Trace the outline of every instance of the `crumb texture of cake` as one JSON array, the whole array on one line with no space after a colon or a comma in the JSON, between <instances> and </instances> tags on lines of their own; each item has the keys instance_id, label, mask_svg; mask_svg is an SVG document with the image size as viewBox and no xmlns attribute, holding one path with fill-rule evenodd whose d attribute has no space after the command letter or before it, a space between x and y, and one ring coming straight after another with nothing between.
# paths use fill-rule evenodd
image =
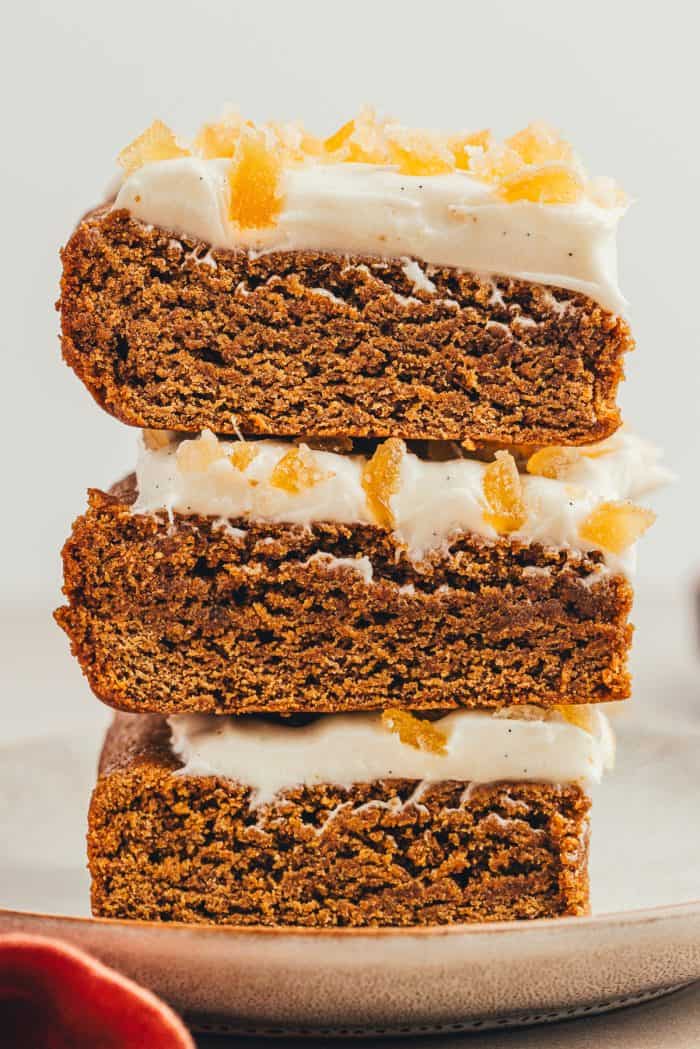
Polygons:
<instances>
[{"instance_id":1,"label":"crumb texture of cake","mask_svg":"<svg viewBox=\"0 0 700 1049\"><path fill-rule=\"evenodd\" d=\"M174 514L132 513L135 492L133 477L107 494L92 490L88 512L77 520L64 550L65 605L56 614L96 695L123 710L163 713L323 712L396 707L407 709L502 706L511 703L589 703L625 698L629 692L627 657L632 632L628 620L632 591L626 576L605 569L601 551L581 552L503 537L489 542L469 532L457 535L446 550L439 549L415 563L393 533L375 525L325 522L303 525Z\"/></svg>"},{"instance_id":2,"label":"crumb texture of cake","mask_svg":"<svg viewBox=\"0 0 700 1049\"><path fill-rule=\"evenodd\" d=\"M101 406L124 422L136 426L192 432L208 427L219 433L372 437L576 445L605 438L620 425L615 393L623 375L623 356L633 345L626 322L580 292L551 287L545 283L421 263L406 255L400 258L314 250L277 250L255 255L245 250L212 249L209 243L135 220L126 210L101 210L83 219L64 250L61 306L63 355Z\"/></svg>"},{"instance_id":3,"label":"crumb texture of cake","mask_svg":"<svg viewBox=\"0 0 700 1049\"><path fill-rule=\"evenodd\" d=\"M265 805L250 806L250 786L221 776L191 775L172 751L167 723L160 717L118 715L107 736L98 783L90 805L88 843L93 913L101 917L243 925L352 926L403 926L577 915L588 912L588 797L582 785L529 782L478 784L451 781L426 784L406 779L387 779L344 787L327 784L289 788Z\"/></svg>"}]
</instances>

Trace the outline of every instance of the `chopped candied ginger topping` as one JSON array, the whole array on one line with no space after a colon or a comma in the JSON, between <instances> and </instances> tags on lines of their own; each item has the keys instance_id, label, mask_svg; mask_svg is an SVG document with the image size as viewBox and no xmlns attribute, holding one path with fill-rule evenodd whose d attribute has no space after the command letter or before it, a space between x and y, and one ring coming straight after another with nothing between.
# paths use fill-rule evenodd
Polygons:
<instances>
[{"instance_id":1,"label":"chopped candied ginger topping","mask_svg":"<svg viewBox=\"0 0 700 1049\"><path fill-rule=\"evenodd\" d=\"M571 469L579 465L583 457L581 452L576 447L550 446L538 450L528 458L526 466L528 474L554 479L563 479Z\"/></svg>"},{"instance_id":2,"label":"chopped candied ginger topping","mask_svg":"<svg viewBox=\"0 0 700 1049\"><path fill-rule=\"evenodd\" d=\"M173 432L168 430L142 429L142 437L145 448L150 451L161 451L167 449L172 445L174 438Z\"/></svg>"},{"instance_id":3,"label":"chopped candied ginger topping","mask_svg":"<svg viewBox=\"0 0 700 1049\"><path fill-rule=\"evenodd\" d=\"M308 446L301 444L290 449L277 463L270 476L270 485L292 494L297 494L320 483L333 477L333 473L321 470L318 465L314 454Z\"/></svg>"},{"instance_id":4,"label":"chopped candied ginger topping","mask_svg":"<svg viewBox=\"0 0 700 1049\"><path fill-rule=\"evenodd\" d=\"M236 152L240 138L245 128L256 130L253 122L244 120L239 111L233 107L229 107L218 121L202 125L192 144L192 149L195 154L206 159L219 158L232 159ZM304 163L308 160L320 156L324 150L322 141L308 132L300 121L286 123L270 122L258 129L267 133L270 142L274 145L284 163L290 165Z\"/></svg>"},{"instance_id":5,"label":"chopped candied ginger topping","mask_svg":"<svg viewBox=\"0 0 700 1049\"><path fill-rule=\"evenodd\" d=\"M223 451L215 435L210 430L204 430L199 438L184 441L179 445L176 455L178 467L184 473L196 473L205 471L215 462L223 458Z\"/></svg>"},{"instance_id":6,"label":"chopped candied ginger topping","mask_svg":"<svg viewBox=\"0 0 700 1049\"><path fill-rule=\"evenodd\" d=\"M568 204L578 202L587 192L587 181L583 169L570 144L563 140L555 130L542 123L533 123L500 144L489 145L475 157L471 167L484 180L495 184L500 196L508 202L527 201L544 204Z\"/></svg>"},{"instance_id":7,"label":"chopped candied ginger topping","mask_svg":"<svg viewBox=\"0 0 700 1049\"><path fill-rule=\"evenodd\" d=\"M282 158L280 148L265 131L245 127L241 133L228 174L230 196L229 205L229 217L240 229L256 229L273 226L284 204L280 191L280 182L282 170Z\"/></svg>"},{"instance_id":8,"label":"chopped candied ginger topping","mask_svg":"<svg viewBox=\"0 0 700 1049\"><path fill-rule=\"evenodd\" d=\"M621 554L641 537L654 522L656 515L650 510L626 501L603 503L590 513L579 527L579 536L585 541L613 554Z\"/></svg>"},{"instance_id":9,"label":"chopped candied ginger topping","mask_svg":"<svg viewBox=\"0 0 700 1049\"><path fill-rule=\"evenodd\" d=\"M592 709L589 705L583 704L555 704L552 708L556 711L569 723L589 733L593 732L593 714Z\"/></svg>"},{"instance_id":10,"label":"chopped candied ginger topping","mask_svg":"<svg viewBox=\"0 0 700 1049\"><path fill-rule=\"evenodd\" d=\"M615 449L615 445L609 439L595 444L577 447L561 446L549 446L532 451L526 459L526 469L529 474L560 480L568 479L572 470L578 466L585 460L595 460L611 454Z\"/></svg>"},{"instance_id":11,"label":"chopped candied ginger topping","mask_svg":"<svg viewBox=\"0 0 700 1049\"><path fill-rule=\"evenodd\" d=\"M258 450L255 444L241 441L235 445L229 455L229 461L238 471L243 472L247 469L258 454Z\"/></svg>"},{"instance_id":12,"label":"chopped candied ginger topping","mask_svg":"<svg viewBox=\"0 0 700 1049\"><path fill-rule=\"evenodd\" d=\"M148 128L131 143L121 151L118 157L118 162L128 176L144 165L151 163L189 155L189 151L179 145L172 131L161 120L155 120Z\"/></svg>"},{"instance_id":13,"label":"chopped candied ginger topping","mask_svg":"<svg viewBox=\"0 0 700 1049\"><path fill-rule=\"evenodd\" d=\"M286 164L301 164L310 159L320 157L323 150L323 144L321 140L308 132L300 121L285 124L273 122L267 125L281 149Z\"/></svg>"},{"instance_id":14,"label":"chopped candied ginger topping","mask_svg":"<svg viewBox=\"0 0 700 1049\"><path fill-rule=\"evenodd\" d=\"M444 138L435 133L424 131L414 131L397 126L390 126L386 133L389 141L392 163L396 165L401 174L423 176L445 174L451 172L456 167L455 158Z\"/></svg>"},{"instance_id":15,"label":"chopped candied ginger topping","mask_svg":"<svg viewBox=\"0 0 700 1049\"><path fill-rule=\"evenodd\" d=\"M447 738L433 722L418 718L409 712L394 708L389 708L382 713L382 725L389 730L397 734L401 742L414 748L443 756L447 755Z\"/></svg>"},{"instance_id":16,"label":"chopped candied ginger topping","mask_svg":"<svg viewBox=\"0 0 700 1049\"><path fill-rule=\"evenodd\" d=\"M472 157L486 152L491 147L491 132L487 129L477 132L452 135L448 136L446 144L452 154L455 167L459 170L470 170L472 165Z\"/></svg>"},{"instance_id":17,"label":"chopped candied ginger topping","mask_svg":"<svg viewBox=\"0 0 700 1049\"><path fill-rule=\"evenodd\" d=\"M517 531L525 522L527 514L523 498L521 480L514 457L507 451L503 450L496 452L494 461L488 464L484 471L483 480L483 493L488 506L483 515L485 520L497 533L502 534Z\"/></svg>"},{"instance_id":18,"label":"chopped candied ginger topping","mask_svg":"<svg viewBox=\"0 0 700 1049\"><path fill-rule=\"evenodd\" d=\"M406 449L404 442L397 438L389 438L378 446L372 458L365 463L362 475L362 486L365 492L367 504L377 523L386 528L393 528L394 518L390 503L391 497L399 491L401 465Z\"/></svg>"},{"instance_id":19,"label":"chopped candied ginger topping","mask_svg":"<svg viewBox=\"0 0 700 1049\"><path fill-rule=\"evenodd\" d=\"M373 107L364 107L357 117L344 123L337 131L323 142L323 153L329 162L339 162L381 164L391 163L391 153L385 132L386 122L378 119Z\"/></svg>"},{"instance_id":20,"label":"chopped candied ginger topping","mask_svg":"<svg viewBox=\"0 0 700 1049\"><path fill-rule=\"evenodd\" d=\"M227 110L219 121L202 125L193 142L193 152L206 159L219 158L233 158L245 122L236 108Z\"/></svg>"},{"instance_id":21,"label":"chopped candied ginger topping","mask_svg":"<svg viewBox=\"0 0 700 1049\"><path fill-rule=\"evenodd\" d=\"M474 151L471 157L470 170L478 177L484 181L498 186L507 178L515 175L526 168L522 159L515 151L500 143L494 141L488 149Z\"/></svg>"},{"instance_id":22,"label":"chopped candied ginger topping","mask_svg":"<svg viewBox=\"0 0 700 1049\"><path fill-rule=\"evenodd\" d=\"M326 152L331 154L335 154L342 150L353 135L355 130L355 120L350 120L346 122L323 142L323 147Z\"/></svg>"},{"instance_id":23,"label":"chopped candied ginger topping","mask_svg":"<svg viewBox=\"0 0 700 1049\"><path fill-rule=\"evenodd\" d=\"M569 165L576 164L576 159L571 145L562 139L556 130L541 122L534 122L505 141L505 146L517 153L525 165L539 165L555 161Z\"/></svg>"},{"instance_id":24,"label":"chopped candied ginger topping","mask_svg":"<svg viewBox=\"0 0 700 1049\"><path fill-rule=\"evenodd\" d=\"M556 162L532 167L528 166L505 177L500 181L499 193L508 202L527 201L544 204L570 204L578 202L584 195L584 183L582 177L571 167Z\"/></svg>"},{"instance_id":25,"label":"chopped candied ginger topping","mask_svg":"<svg viewBox=\"0 0 700 1049\"><path fill-rule=\"evenodd\" d=\"M491 185L497 194L507 202L527 201L550 205L575 203L584 198L603 208L621 208L627 199L611 178L589 177L570 144L545 123L533 123L504 141L496 141L489 130L451 133L413 129L378 115L372 107L364 107L355 118L348 120L324 141L308 132L301 122L271 122L258 126L243 119L236 109L228 109L219 121L203 124L193 142L192 152L206 159L224 158L233 160L232 189L242 190L240 207L238 193L232 193L232 219L243 228L260 228L273 222L279 211L279 168L313 163L322 164L356 163L389 166L408 176L424 177L465 171ZM188 151L179 146L170 130L158 120L120 155L120 163L129 173L145 163L185 155Z\"/></svg>"}]
</instances>

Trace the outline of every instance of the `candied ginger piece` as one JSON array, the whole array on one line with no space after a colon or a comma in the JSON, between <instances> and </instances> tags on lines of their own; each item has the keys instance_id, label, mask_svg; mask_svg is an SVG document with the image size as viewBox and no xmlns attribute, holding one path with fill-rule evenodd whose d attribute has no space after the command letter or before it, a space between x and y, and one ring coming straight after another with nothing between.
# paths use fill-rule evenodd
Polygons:
<instances>
[{"instance_id":1,"label":"candied ginger piece","mask_svg":"<svg viewBox=\"0 0 700 1049\"><path fill-rule=\"evenodd\" d=\"M486 129L478 132L452 135L447 138L447 145L453 156L455 165L458 170L470 170L472 163L472 157L475 152L485 153L491 146L491 131Z\"/></svg>"},{"instance_id":2,"label":"candied ginger piece","mask_svg":"<svg viewBox=\"0 0 700 1049\"><path fill-rule=\"evenodd\" d=\"M355 120L351 119L345 123L323 142L323 147L326 152L333 153L339 151L346 144L353 134L355 130Z\"/></svg>"},{"instance_id":3,"label":"candied ginger piece","mask_svg":"<svg viewBox=\"0 0 700 1049\"><path fill-rule=\"evenodd\" d=\"M425 131L411 130L397 126L386 129L392 163L396 164L401 175L426 176L448 173L454 170L455 164L454 158L445 141L439 135Z\"/></svg>"},{"instance_id":4,"label":"candied ginger piece","mask_svg":"<svg viewBox=\"0 0 700 1049\"><path fill-rule=\"evenodd\" d=\"M576 447L549 446L538 450L527 459L526 469L529 474L555 479L563 479L570 470L582 461L582 453Z\"/></svg>"},{"instance_id":5,"label":"candied ginger piece","mask_svg":"<svg viewBox=\"0 0 700 1049\"><path fill-rule=\"evenodd\" d=\"M286 123L271 122L268 126L275 138L281 149L285 162L291 164L302 164L311 157L317 157L322 153L323 147L321 140L307 132L301 121Z\"/></svg>"},{"instance_id":6,"label":"candied ginger piece","mask_svg":"<svg viewBox=\"0 0 700 1049\"><path fill-rule=\"evenodd\" d=\"M146 164L189 155L189 150L179 146L173 133L161 120L155 120L146 130L120 152L117 159L119 164L125 171L129 175Z\"/></svg>"},{"instance_id":7,"label":"candied ginger piece","mask_svg":"<svg viewBox=\"0 0 700 1049\"><path fill-rule=\"evenodd\" d=\"M433 722L418 718L409 712L395 708L389 708L382 713L382 725L389 730L398 734L400 741L417 749L426 751L443 756L447 755L447 738Z\"/></svg>"},{"instance_id":8,"label":"candied ginger piece","mask_svg":"<svg viewBox=\"0 0 700 1049\"><path fill-rule=\"evenodd\" d=\"M656 515L649 509L637 506L628 501L602 503L588 515L579 528L579 535L583 540L614 554L620 554L640 538L655 521Z\"/></svg>"},{"instance_id":9,"label":"candied ginger piece","mask_svg":"<svg viewBox=\"0 0 700 1049\"><path fill-rule=\"evenodd\" d=\"M220 158L233 158L244 124L243 118L237 110L231 108L219 121L212 123L205 123L200 129L193 143L194 152L207 159Z\"/></svg>"},{"instance_id":10,"label":"candied ginger piece","mask_svg":"<svg viewBox=\"0 0 700 1049\"><path fill-rule=\"evenodd\" d=\"M504 179L517 174L524 169L524 164L519 154L514 150L500 144L495 144L483 152L475 151L471 159L470 170L479 177L489 182L496 183Z\"/></svg>"},{"instance_id":11,"label":"candied ginger piece","mask_svg":"<svg viewBox=\"0 0 700 1049\"><path fill-rule=\"evenodd\" d=\"M307 445L301 444L290 449L276 464L270 476L270 484L292 494L297 494L320 483L333 477L334 473L321 470L318 466L314 454Z\"/></svg>"},{"instance_id":12,"label":"candied ginger piece","mask_svg":"<svg viewBox=\"0 0 700 1049\"><path fill-rule=\"evenodd\" d=\"M525 164L530 165L539 165L554 161L558 161L568 165L574 165L576 160L573 149L569 143L565 141L555 129L542 122L534 122L505 141L505 145L519 154Z\"/></svg>"},{"instance_id":13,"label":"candied ginger piece","mask_svg":"<svg viewBox=\"0 0 700 1049\"><path fill-rule=\"evenodd\" d=\"M168 430L142 429L142 437L144 445L149 451L160 451L170 447L172 445L174 438L173 432Z\"/></svg>"},{"instance_id":14,"label":"candied ginger piece","mask_svg":"<svg viewBox=\"0 0 700 1049\"><path fill-rule=\"evenodd\" d=\"M554 704L553 709L557 711L567 722L587 732L591 733L593 729L593 715L592 708L586 704Z\"/></svg>"},{"instance_id":15,"label":"candied ginger piece","mask_svg":"<svg viewBox=\"0 0 700 1049\"><path fill-rule=\"evenodd\" d=\"M240 229L256 229L273 225L282 210L283 200L279 188L282 166L279 148L271 145L265 130L243 127L228 175L230 196L229 205L229 217Z\"/></svg>"},{"instance_id":16,"label":"candied ginger piece","mask_svg":"<svg viewBox=\"0 0 700 1049\"><path fill-rule=\"evenodd\" d=\"M229 460L234 467L241 472L244 472L256 457L258 453L258 449L254 443L244 442L242 441L235 444L232 450L229 454Z\"/></svg>"},{"instance_id":17,"label":"candied ginger piece","mask_svg":"<svg viewBox=\"0 0 700 1049\"><path fill-rule=\"evenodd\" d=\"M178 467L184 473L194 473L206 471L212 464L222 458L224 454L217 438L210 430L204 430L199 438L184 441L179 445L176 455Z\"/></svg>"},{"instance_id":18,"label":"candied ginger piece","mask_svg":"<svg viewBox=\"0 0 700 1049\"><path fill-rule=\"evenodd\" d=\"M521 480L514 457L507 451L503 450L495 453L495 460L488 464L483 474L483 493L489 508L483 515L486 522L500 534L517 531L525 522L527 514L523 499Z\"/></svg>"},{"instance_id":19,"label":"candied ginger piece","mask_svg":"<svg viewBox=\"0 0 700 1049\"><path fill-rule=\"evenodd\" d=\"M367 163L380 164L389 162L389 150L385 135L385 122L378 120L373 107L364 107L356 118L345 123L322 144L328 160L356 163Z\"/></svg>"},{"instance_id":20,"label":"candied ginger piece","mask_svg":"<svg viewBox=\"0 0 700 1049\"><path fill-rule=\"evenodd\" d=\"M306 157L320 157L323 152L323 141L318 137L304 130L301 139L299 148Z\"/></svg>"},{"instance_id":21,"label":"candied ginger piece","mask_svg":"<svg viewBox=\"0 0 700 1049\"><path fill-rule=\"evenodd\" d=\"M378 524L387 528L393 527L394 519L390 504L391 496L399 491L401 463L406 450L404 442L397 438L389 438L378 446L372 458L365 463L362 475L362 486L366 494L367 505Z\"/></svg>"},{"instance_id":22,"label":"candied ginger piece","mask_svg":"<svg viewBox=\"0 0 700 1049\"><path fill-rule=\"evenodd\" d=\"M575 203L580 200L584 192L583 179L575 169L563 163L553 162L534 167L526 167L501 179L499 189L500 195L508 202L527 201L546 204L566 204Z\"/></svg>"}]
</instances>

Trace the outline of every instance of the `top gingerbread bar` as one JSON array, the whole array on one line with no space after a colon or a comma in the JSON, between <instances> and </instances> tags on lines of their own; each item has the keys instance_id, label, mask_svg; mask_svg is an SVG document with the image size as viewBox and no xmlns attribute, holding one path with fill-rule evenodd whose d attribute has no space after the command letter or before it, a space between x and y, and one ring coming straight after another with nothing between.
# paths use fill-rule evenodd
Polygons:
<instances>
[{"instance_id":1,"label":"top gingerbread bar","mask_svg":"<svg viewBox=\"0 0 700 1049\"><path fill-rule=\"evenodd\" d=\"M621 423L616 398L624 352L633 347L616 278L615 235L626 199L610 180L588 177L571 147L547 126L536 124L499 143L487 132L449 135L408 129L365 110L324 142L307 133L300 124L256 126L232 112L203 128L188 147L158 120L119 155L124 177L113 199L83 218L64 250L61 307L64 356L100 404L125 423L155 429L328 437L429 439L510 444L581 444L605 438Z\"/></svg>"}]
</instances>

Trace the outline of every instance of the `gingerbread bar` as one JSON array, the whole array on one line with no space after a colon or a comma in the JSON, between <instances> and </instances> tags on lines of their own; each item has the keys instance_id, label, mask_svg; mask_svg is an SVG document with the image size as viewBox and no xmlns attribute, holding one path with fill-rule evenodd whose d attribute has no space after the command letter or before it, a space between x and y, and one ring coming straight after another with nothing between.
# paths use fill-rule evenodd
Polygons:
<instances>
[{"instance_id":1,"label":"gingerbread bar","mask_svg":"<svg viewBox=\"0 0 700 1049\"><path fill-rule=\"evenodd\" d=\"M241 925L354 926L398 926L578 915L588 910L588 779L597 779L612 762L613 741L605 718L594 711L584 720L529 708L497 718L481 712L458 712L432 722L390 711L380 715L330 715L298 723L256 718L117 716L106 739L90 810L88 840L93 912L103 917Z\"/></svg>"},{"instance_id":2,"label":"gingerbread bar","mask_svg":"<svg viewBox=\"0 0 700 1049\"><path fill-rule=\"evenodd\" d=\"M386 441L370 453L324 451L283 441L225 441L208 432L193 441L146 433L136 475L108 493L92 491L88 512L78 519L64 550L66 606L56 613L97 696L115 707L135 712L304 713L399 707L409 709L599 702L627 697L634 543L654 517L629 501L663 479L654 448L624 433L594 447L537 451L519 466L512 454L500 451L489 461L464 457L436 461L408 450L400 441Z\"/></svg>"},{"instance_id":3,"label":"gingerbread bar","mask_svg":"<svg viewBox=\"0 0 700 1049\"><path fill-rule=\"evenodd\" d=\"M443 135L408 129L365 112L323 143L294 125L254 128L232 113L184 147L158 122L120 155L125 177L114 198L82 220L64 250L61 306L63 356L102 406L124 422L141 427L231 434L456 440L467 443L580 445L611 435L621 422L615 396L631 339L616 278L615 232L625 199L608 180L589 178L569 145L547 127L535 125L499 144L488 133Z\"/></svg>"}]
</instances>

